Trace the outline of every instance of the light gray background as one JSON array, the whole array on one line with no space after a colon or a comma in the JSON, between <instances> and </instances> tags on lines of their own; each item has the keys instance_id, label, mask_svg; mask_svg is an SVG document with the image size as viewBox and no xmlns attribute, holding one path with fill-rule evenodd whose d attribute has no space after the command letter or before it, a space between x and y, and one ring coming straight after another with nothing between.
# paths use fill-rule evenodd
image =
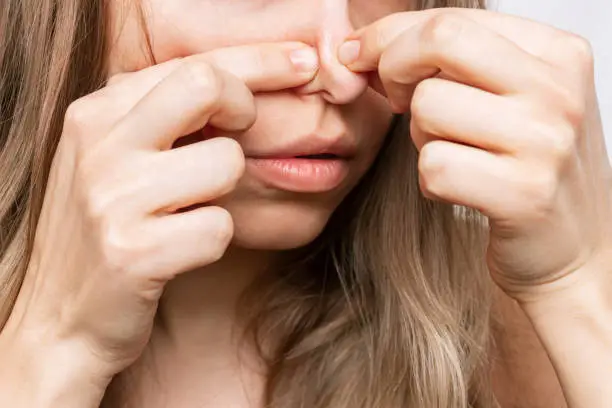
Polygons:
<instances>
[{"instance_id":1,"label":"light gray background","mask_svg":"<svg viewBox=\"0 0 612 408\"><path fill-rule=\"evenodd\" d=\"M489 0L489 9L529 17L581 35L589 39L594 47L596 62L596 78L601 112L603 120L608 150L612 158L612 0Z\"/></svg>"}]
</instances>

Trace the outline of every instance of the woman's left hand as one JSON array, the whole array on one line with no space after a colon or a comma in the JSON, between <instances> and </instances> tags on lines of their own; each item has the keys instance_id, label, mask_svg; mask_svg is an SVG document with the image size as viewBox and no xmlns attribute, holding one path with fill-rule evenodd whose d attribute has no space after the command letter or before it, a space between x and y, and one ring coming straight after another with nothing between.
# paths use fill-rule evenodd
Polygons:
<instances>
[{"instance_id":1,"label":"woman's left hand","mask_svg":"<svg viewBox=\"0 0 612 408\"><path fill-rule=\"evenodd\" d=\"M490 238L487 259L493 279L509 295L522 302L538 301L579 286L605 285L612 291L612 174L606 151L594 87L593 56L588 42L575 35L519 18L481 10L457 9L437 9L425 11L394 14L355 32L339 50L339 59L355 72L372 72L372 87L387 96L392 107L398 113L411 112L411 136L420 152L419 165L421 189L426 197L476 208L490 219Z\"/></svg>"}]
</instances>

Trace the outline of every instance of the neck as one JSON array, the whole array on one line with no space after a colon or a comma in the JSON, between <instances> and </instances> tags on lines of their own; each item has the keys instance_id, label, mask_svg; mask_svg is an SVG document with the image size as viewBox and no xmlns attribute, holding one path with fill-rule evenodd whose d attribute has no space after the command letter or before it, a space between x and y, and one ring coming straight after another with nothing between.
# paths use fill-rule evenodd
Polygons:
<instances>
[{"instance_id":1,"label":"neck","mask_svg":"<svg viewBox=\"0 0 612 408\"><path fill-rule=\"evenodd\" d=\"M271 268L278 259L276 254L231 248L223 259L212 265L180 275L167 285L158 310L158 319L149 345L145 353L133 370L138 406L156 407L169 406L196 406L204 407L223 406L240 408L261 406L261 396L265 381L265 371L255 351L254 345L243 341L244 322L237 315L237 307L241 296L257 277Z\"/></svg>"},{"instance_id":2,"label":"neck","mask_svg":"<svg viewBox=\"0 0 612 408\"><path fill-rule=\"evenodd\" d=\"M159 322L158 331L179 348L195 346L201 347L207 345L212 346L227 340L225 331L238 323L235 313L239 298L257 277L272 267L275 257L272 253L231 248L219 262L179 276L167 284L158 312Z\"/></svg>"}]
</instances>

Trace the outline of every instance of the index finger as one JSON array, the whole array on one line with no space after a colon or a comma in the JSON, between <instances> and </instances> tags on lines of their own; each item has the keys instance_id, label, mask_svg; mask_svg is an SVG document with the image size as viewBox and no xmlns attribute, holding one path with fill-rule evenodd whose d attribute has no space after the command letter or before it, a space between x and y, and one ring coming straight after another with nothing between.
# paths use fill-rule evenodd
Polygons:
<instances>
[{"instance_id":1,"label":"index finger","mask_svg":"<svg viewBox=\"0 0 612 408\"><path fill-rule=\"evenodd\" d=\"M361 72L373 71L377 69L383 52L389 45L407 30L445 13L453 14L469 19L506 38L528 53L539 58L553 62L551 57L552 45L557 44L558 39L567 34L558 29L523 18L491 11L479 9L455 8L442 8L420 11L412 11L392 14L370 25L357 30L346 39L345 45L349 42L358 41L360 48L355 60L347 65L352 71ZM345 59L341 51L339 57L341 61Z\"/></svg>"},{"instance_id":2,"label":"index finger","mask_svg":"<svg viewBox=\"0 0 612 408\"><path fill-rule=\"evenodd\" d=\"M232 74L245 83L252 92L275 91L304 85L314 78L318 67L318 57L313 48L303 43L297 42L286 42L282 43L267 43L215 49L205 53L167 61L147 68L140 71L120 74L109 80L109 85L96 93L108 101L107 120L113 124L126 114L157 85L182 65L192 59L201 60L210 64L221 70Z\"/></svg>"},{"instance_id":3,"label":"index finger","mask_svg":"<svg viewBox=\"0 0 612 408\"><path fill-rule=\"evenodd\" d=\"M249 45L217 49L208 53L190 56L185 59L199 59L233 75L244 82L252 92L271 92L301 86L313 79L318 67L318 55L314 48L298 42L289 42L287 43L268 43L256 45Z\"/></svg>"}]
</instances>

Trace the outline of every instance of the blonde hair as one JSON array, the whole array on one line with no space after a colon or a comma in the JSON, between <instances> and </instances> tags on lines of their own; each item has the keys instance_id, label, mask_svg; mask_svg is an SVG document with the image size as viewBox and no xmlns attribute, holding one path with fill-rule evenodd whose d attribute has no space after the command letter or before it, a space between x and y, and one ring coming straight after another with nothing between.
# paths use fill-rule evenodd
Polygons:
<instances>
[{"instance_id":1,"label":"blonde hair","mask_svg":"<svg viewBox=\"0 0 612 408\"><path fill-rule=\"evenodd\" d=\"M486 239L483 221L474 211L424 199L418 188L417 152L408 135L407 118L398 117L374 166L336 212L323 234L297 257L296 262L275 273L268 282L259 282L243 300L248 303L255 291L267 302L250 317L252 333L270 370L265 399L268 407L336 408L420 407L433 408L495 406L489 381L490 316L490 289L483 257ZM61 132L63 115L69 103L103 86L108 52L108 11L103 0L4 0L0 9L0 329L4 326L15 302L27 268L51 163ZM483 0L419 0L418 9L437 7L484 7Z\"/></svg>"}]
</instances>

